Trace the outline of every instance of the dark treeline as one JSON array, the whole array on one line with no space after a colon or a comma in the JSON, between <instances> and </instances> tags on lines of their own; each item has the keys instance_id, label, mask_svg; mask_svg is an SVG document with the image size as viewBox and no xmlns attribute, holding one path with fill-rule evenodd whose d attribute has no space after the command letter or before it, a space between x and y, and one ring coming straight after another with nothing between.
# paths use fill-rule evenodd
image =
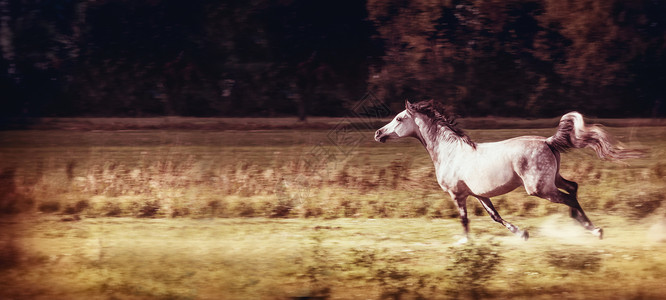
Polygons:
<instances>
[{"instance_id":1,"label":"dark treeline","mask_svg":"<svg viewBox=\"0 0 666 300\"><path fill-rule=\"evenodd\" d=\"M631 1L617 0L441 0L370 0L366 1L258 0L249 1L159 0L129 1L113 0L0 0L0 86L3 118L53 116L268 116L345 115L368 91L397 111L405 99L416 100L433 98L442 101L464 116L496 116L549 117L574 109L596 116L663 116L666 79L666 2L658 0Z\"/></svg>"}]
</instances>

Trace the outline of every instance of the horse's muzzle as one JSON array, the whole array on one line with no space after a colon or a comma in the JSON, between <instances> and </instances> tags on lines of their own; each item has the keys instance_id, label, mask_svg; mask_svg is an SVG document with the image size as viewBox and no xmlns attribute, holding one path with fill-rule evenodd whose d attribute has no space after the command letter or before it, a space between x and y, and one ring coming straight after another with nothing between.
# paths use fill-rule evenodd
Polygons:
<instances>
[{"instance_id":1,"label":"horse's muzzle","mask_svg":"<svg viewBox=\"0 0 666 300\"><path fill-rule=\"evenodd\" d=\"M387 135L382 135L382 131L381 130L377 130L375 134L375 135L374 139L379 142L384 143L388 137Z\"/></svg>"}]
</instances>

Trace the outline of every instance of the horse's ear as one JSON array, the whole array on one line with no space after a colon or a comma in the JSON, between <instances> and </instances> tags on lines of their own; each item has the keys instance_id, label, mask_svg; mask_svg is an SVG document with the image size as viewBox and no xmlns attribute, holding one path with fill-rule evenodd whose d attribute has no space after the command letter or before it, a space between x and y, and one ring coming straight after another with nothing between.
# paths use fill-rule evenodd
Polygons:
<instances>
[{"instance_id":1,"label":"horse's ear","mask_svg":"<svg viewBox=\"0 0 666 300\"><path fill-rule=\"evenodd\" d=\"M412 104L407 100L405 100L405 109L411 112L412 110L413 112Z\"/></svg>"}]
</instances>

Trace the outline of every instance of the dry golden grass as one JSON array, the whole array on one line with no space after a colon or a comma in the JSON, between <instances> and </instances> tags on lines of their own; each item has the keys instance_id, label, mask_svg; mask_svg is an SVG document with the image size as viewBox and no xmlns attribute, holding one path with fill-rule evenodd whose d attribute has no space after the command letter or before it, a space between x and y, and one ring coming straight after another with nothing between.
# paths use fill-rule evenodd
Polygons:
<instances>
[{"instance_id":1,"label":"dry golden grass","mask_svg":"<svg viewBox=\"0 0 666 300\"><path fill-rule=\"evenodd\" d=\"M591 215L608 229L607 239L599 241L563 217L512 218L532 230L532 240L525 242L511 235L484 216L472 218L474 242L463 247L451 244L459 230L459 222L449 219L278 219L255 218L245 219L163 219L103 218L85 219L74 223L41 216L22 221L23 226L4 220L2 227L12 232L4 231L2 249L1 296L13 299L245 299L278 299L321 296L334 299L403 297L437 299L486 297L503 299L510 298L620 299L635 298L659 298L666 295L666 255L661 251L666 241L664 224L658 229L661 239L649 227L652 222L630 222L622 218Z\"/></svg>"},{"instance_id":2,"label":"dry golden grass","mask_svg":"<svg viewBox=\"0 0 666 300\"><path fill-rule=\"evenodd\" d=\"M0 211L6 214L42 212L89 217L111 216L120 217L352 217L455 217L457 213L452 204L435 182L433 168L426 153L413 141L403 141L382 145L366 141L341 147L331 144L327 131L262 131L254 132L150 131L122 132L19 131L2 133L6 142L0 150L3 159L0 166L2 185L6 190L0 198ZM646 158L629 162L629 166L597 160L590 151L580 150L565 154L562 161L562 175L581 184L580 197L584 207L639 218L652 214L663 202L666 161L662 160L665 141L663 127L642 127L638 129L614 130L622 139L652 150ZM526 196L521 190L493 199L503 214L542 216L556 211L558 206L536 198ZM471 135L478 141L492 140L524 134L548 135L551 130L472 130ZM485 214L479 205L472 204L472 213ZM372 135L366 131L358 133L361 137ZM323 145L317 141L330 141Z\"/></svg>"},{"instance_id":3,"label":"dry golden grass","mask_svg":"<svg viewBox=\"0 0 666 300\"><path fill-rule=\"evenodd\" d=\"M590 151L579 150L563 155L562 175L580 183L579 197L590 218L606 230L606 239L599 241L571 223L565 207L529 196L520 190L493 199L500 213L514 224L530 230L531 239L525 243L491 220L479 205L470 201L474 244L456 247L452 243L462 230L451 201L436 185L430 160L417 142L408 140L384 144L372 143L370 130L346 133L363 140L332 139L329 130L205 131L10 131L0 132L0 298L19 299L280 299L300 297L359 298L511 298L616 299L665 297L666 257L661 250L666 242L664 194L666 134L664 127L608 128L622 141L651 150L648 156L622 165L598 160ZM551 135L552 129L468 131L475 141L496 140L524 134ZM482 270L486 277L469 273L469 268Z\"/></svg>"}]
</instances>

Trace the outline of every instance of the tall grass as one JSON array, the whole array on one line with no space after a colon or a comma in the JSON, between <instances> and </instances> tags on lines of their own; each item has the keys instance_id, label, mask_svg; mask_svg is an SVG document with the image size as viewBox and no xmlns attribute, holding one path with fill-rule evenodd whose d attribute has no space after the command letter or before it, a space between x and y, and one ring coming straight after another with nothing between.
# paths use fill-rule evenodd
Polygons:
<instances>
[{"instance_id":1,"label":"tall grass","mask_svg":"<svg viewBox=\"0 0 666 300\"><path fill-rule=\"evenodd\" d=\"M324 218L356 217L379 218L410 218L419 217L442 218L457 217L457 212L448 196L438 188L428 155L416 144L396 143L383 145L363 144L349 155L319 160L314 167L312 161L304 158L312 147L309 143L286 145L268 149L235 145L225 147L188 145L196 140L183 133L181 140L171 147L144 141L152 139L165 139L162 135L148 133L134 144L148 143L140 148L132 147L133 141L124 141L124 147L95 145L82 150L71 146L49 148L48 155L40 155L38 146L26 146L29 151L14 162L3 160L0 172L0 214L37 213L69 215L80 217L202 218L217 217ZM580 183L579 198L584 208L640 219L663 210L666 166L658 150L649 158L638 161L630 167L598 160L585 150L566 154L562 158L562 175ZM506 215L540 216L567 209L562 206L529 196L520 190L493 199L500 212ZM237 138L258 143L247 137L248 132L225 133L224 138ZM470 200L470 211L477 215L486 214L480 205ZM478 137L493 136L494 130L472 132ZM656 128L650 137L664 138L661 128ZM648 141L659 146L666 144L666 139ZM515 129L510 135L526 134ZM217 144L208 140L204 143Z\"/></svg>"},{"instance_id":2,"label":"tall grass","mask_svg":"<svg viewBox=\"0 0 666 300\"><path fill-rule=\"evenodd\" d=\"M568 228L567 207L526 195L521 189L492 199L501 214L517 220L536 237L525 244L485 216L488 226L473 226L473 233L485 232L496 240L485 241L475 234L472 244L452 246L448 243L460 230L459 222L439 218L457 218L457 212L448 196L436 185L432 164L418 142L408 140L384 144L373 144L367 131L368 142L340 150L326 144L317 151L339 151L312 161L313 146L326 138L326 131L162 132L0 132L0 295L9 299L95 298L124 299L245 299L336 298L340 299L571 298L630 299L663 297L666 268L663 252L666 209L664 205L666 162L663 158L666 138L663 128L645 128L634 139L652 149L649 157L622 165L598 160L590 151L578 150L562 155L562 175L580 184L579 197L584 209L610 233L601 241ZM478 143L525 134L549 135L550 131L502 130L469 131ZM483 208L470 199L470 215L485 215ZM614 130L621 140L632 141L631 130ZM623 284L607 285L610 277ZM556 213L563 217L540 217Z\"/></svg>"}]
</instances>

